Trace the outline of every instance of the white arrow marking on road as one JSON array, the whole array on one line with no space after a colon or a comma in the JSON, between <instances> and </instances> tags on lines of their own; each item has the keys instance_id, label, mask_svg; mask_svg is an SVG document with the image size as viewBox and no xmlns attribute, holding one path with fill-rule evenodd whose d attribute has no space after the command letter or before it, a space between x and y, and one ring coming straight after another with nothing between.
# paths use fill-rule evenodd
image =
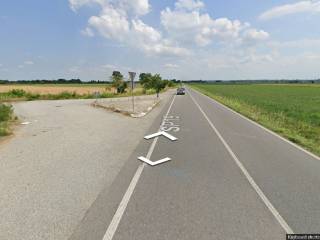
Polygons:
<instances>
[{"instance_id":1,"label":"white arrow marking on road","mask_svg":"<svg viewBox=\"0 0 320 240\"><path fill-rule=\"evenodd\" d=\"M177 139L177 138L171 135L166 132L162 131L160 131L160 132L149 135L144 137L147 141L148 140L162 135L166 137L172 141L176 141Z\"/></svg>"},{"instance_id":2,"label":"white arrow marking on road","mask_svg":"<svg viewBox=\"0 0 320 240\"><path fill-rule=\"evenodd\" d=\"M153 166L166 162L171 160L171 158L166 157L166 158L153 162L146 158L141 156L142 157L138 157L138 159L152 166Z\"/></svg>"}]
</instances>

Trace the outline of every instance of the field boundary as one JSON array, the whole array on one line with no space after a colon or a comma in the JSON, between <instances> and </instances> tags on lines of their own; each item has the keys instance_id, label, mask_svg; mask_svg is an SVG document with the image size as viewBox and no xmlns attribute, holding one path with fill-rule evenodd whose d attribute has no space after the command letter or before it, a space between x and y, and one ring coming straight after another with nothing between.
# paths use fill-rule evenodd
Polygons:
<instances>
[{"instance_id":1,"label":"field boundary","mask_svg":"<svg viewBox=\"0 0 320 240\"><path fill-rule=\"evenodd\" d=\"M199 90L189 85L190 88L192 88L192 90L208 98L212 101L223 107L228 110L239 116L244 119L245 119L264 130L273 135L279 138L293 146L298 149L306 153L317 160L320 160L320 157L304 148L303 147L292 142L284 137L273 131L267 128L255 121L245 116L229 107L220 102L213 98L203 93Z\"/></svg>"}]
</instances>

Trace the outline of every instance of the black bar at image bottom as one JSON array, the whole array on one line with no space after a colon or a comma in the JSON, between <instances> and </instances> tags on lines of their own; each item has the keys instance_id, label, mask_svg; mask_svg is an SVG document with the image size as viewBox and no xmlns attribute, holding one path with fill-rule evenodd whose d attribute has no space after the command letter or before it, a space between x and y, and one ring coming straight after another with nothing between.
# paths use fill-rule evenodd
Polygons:
<instances>
[{"instance_id":1,"label":"black bar at image bottom","mask_svg":"<svg viewBox=\"0 0 320 240\"><path fill-rule=\"evenodd\" d=\"M286 240L320 240L320 234L287 234L286 236Z\"/></svg>"}]
</instances>

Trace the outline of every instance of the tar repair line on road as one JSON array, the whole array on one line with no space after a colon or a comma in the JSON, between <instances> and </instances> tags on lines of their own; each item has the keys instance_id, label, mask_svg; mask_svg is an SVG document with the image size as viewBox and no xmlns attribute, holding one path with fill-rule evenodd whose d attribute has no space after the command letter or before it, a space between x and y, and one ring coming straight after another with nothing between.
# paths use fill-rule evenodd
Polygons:
<instances>
[{"instance_id":1,"label":"tar repair line on road","mask_svg":"<svg viewBox=\"0 0 320 240\"><path fill-rule=\"evenodd\" d=\"M217 129L206 114L198 103L191 94L189 90L188 92L191 98L200 111L208 122L211 127L214 131L225 147L235 162L247 179L251 185L257 193L263 202L271 212L282 227L288 234L293 234L293 230L291 228L287 223L282 217L262 191L251 176L244 166L240 161Z\"/></svg>"},{"instance_id":2,"label":"tar repair line on road","mask_svg":"<svg viewBox=\"0 0 320 240\"><path fill-rule=\"evenodd\" d=\"M111 223L109 225L103 238L103 240L112 240L113 237L117 229L123 215L129 202L135 188L140 178L144 168L147 165L143 162L138 168L131 181L117 209L115 214L112 219ZM150 159L155 147L159 137L155 137L149 149L147 154L147 158ZM165 119L169 114L175 99L176 95L175 95L170 105L166 114L165 115ZM158 131L160 131L162 124L161 125Z\"/></svg>"}]
</instances>

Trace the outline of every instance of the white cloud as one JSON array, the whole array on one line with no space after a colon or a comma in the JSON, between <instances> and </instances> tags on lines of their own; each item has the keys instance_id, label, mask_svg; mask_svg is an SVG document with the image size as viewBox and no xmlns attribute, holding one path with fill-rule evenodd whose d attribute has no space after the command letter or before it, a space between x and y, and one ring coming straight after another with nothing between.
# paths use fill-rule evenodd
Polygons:
<instances>
[{"instance_id":1,"label":"white cloud","mask_svg":"<svg viewBox=\"0 0 320 240\"><path fill-rule=\"evenodd\" d=\"M198 10L189 11L178 9L171 10L170 8L167 8L161 12L161 22L170 37L178 41L186 44L190 44L194 43L198 46L206 46L212 43L234 44L244 42L248 40L262 41L266 39L266 35L269 35L265 31L253 29L253 28L247 33L244 31L250 27L250 23L243 23L238 20L231 20L227 18L223 18L213 19L210 15L205 13L203 14Z\"/></svg>"},{"instance_id":2,"label":"white cloud","mask_svg":"<svg viewBox=\"0 0 320 240\"><path fill-rule=\"evenodd\" d=\"M259 17L262 20L267 20L284 16L299 13L320 13L320 1L318 0L304 0L306 1L301 1L294 3L277 6L261 14Z\"/></svg>"},{"instance_id":3,"label":"white cloud","mask_svg":"<svg viewBox=\"0 0 320 240\"><path fill-rule=\"evenodd\" d=\"M149 13L150 9L151 8L148 0L124 0L120 1L121 6L127 9L127 11L131 11L136 14L139 15L144 15L148 13Z\"/></svg>"},{"instance_id":4,"label":"white cloud","mask_svg":"<svg viewBox=\"0 0 320 240\"><path fill-rule=\"evenodd\" d=\"M108 6L103 9L101 15L97 16L92 16L88 21L88 25L93 28L94 28L103 36L110 39L123 40L126 36L129 31L129 23L127 19L126 14L120 10L116 9L111 6Z\"/></svg>"},{"instance_id":5,"label":"white cloud","mask_svg":"<svg viewBox=\"0 0 320 240\"><path fill-rule=\"evenodd\" d=\"M94 35L94 33L92 29L88 27L84 28L86 29L81 30L81 34L88 37L93 37Z\"/></svg>"},{"instance_id":6,"label":"white cloud","mask_svg":"<svg viewBox=\"0 0 320 240\"><path fill-rule=\"evenodd\" d=\"M179 65L171 63L167 63L163 66L166 68L172 69L179 68Z\"/></svg>"},{"instance_id":7,"label":"white cloud","mask_svg":"<svg viewBox=\"0 0 320 240\"><path fill-rule=\"evenodd\" d=\"M262 30L250 29L249 29L244 32L244 37L245 41L251 42L262 41L266 40L270 37L269 33L266 32Z\"/></svg>"},{"instance_id":8,"label":"white cloud","mask_svg":"<svg viewBox=\"0 0 320 240\"><path fill-rule=\"evenodd\" d=\"M132 33L134 34L133 37L140 43L144 45L144 44L155 43L160 42L162 38L161 33L150 26L147 25L140 20L132 20Z\"/></svg>"},{"instance_id":9,"label":"white cloud","mask_svg":"<svg viewBox=\"0 0 320 240\"><path fill-rule=\"evenodd\" d=\"M110 64L106 64L100 67L104 69L106 68L107 69L114 69L112 70L117 69L117 66Z\"/></svg>"},{"instance_id":10,"label":"white cloud","mask_svg":"<svg viewBox=\"0 0 320 240\"><path fill-rule=\"evenodd\" d=\"M208 13L203 13L205 5L201 0L178 0L175 4L174 10L167 8L161 12L160 18L164 31L161 31L145 23L139 16L146 14L150 11L151 7L148 0L69 0L71 9L76 10L80 7L86 5L98 4L101 8L101 12L97 15L89 18L87 27L82 32L82 34L91 37L96 33L106 38L133 48L139 49L149 56L190 56L199 48L213 44L238 45L245 43L253 44L267 39L269 34L264 31L250 28L250 24L241 22L238 20L231 20L227 18L222 18L214 19Z\"/></svg>"},{"instance_id":11,"label":"white cloud","mask_svg":"<svg viewBox=\"0 0 320 240\"><path fill-rule=\"evenodd\" d=\"M175 7L178 9L195 10L201 9L205 6L203 2L199 0L179 0L175 3Z\"/></svg>"},{"instance_id":12,"label":"white cloud","mask_svg":"<svg viewBox=\"0 0 320 240\"><path fill-rule=\"evenodd\" d=\"M69 4L71 9L74 11L78 10L81 7L85 5L89 5L98 4L102 6L106 5L108 1L106 0L69 0Z\"/></svg>"},{"instance_id":13,"label":"white cloud","mask_svg":"<svg viewBox=\"0 0 320 240\"><path fill-rule=\"evenodd\" d=\"M127 12L131 12L132 14L139 15L143 15L147 14L150 10L151 8L148 0L69 0L69 4L71 9L74 11L76 11L83 6L87 5L90 6L96 4L103 8L108 8L112 7L116 9L121 9Z\"/></svg>"},{"instance_id":14,"label":"white cloud","mask_svg":"<svg viewBox=\"0 0 320 240\"><path fill-rule=\"evenodd\" d=\"M136 16L148 13L150 10L150 6L148 0L116 0L108 2L109 1L95 0L70 0L70 5L74 10L81 6L94 3L100 4L102 10L98 16L93 16L89 18L87 27L81 33L88 36L94 36L93 29L95 29L99 34L108 39L114 40L132 47L138 48L149 55L162 55L171 56L190 54L188 50L179 46L175 43L163 37L159 31L143 22L143 21Z\"/></svg>"}]
</instances>

